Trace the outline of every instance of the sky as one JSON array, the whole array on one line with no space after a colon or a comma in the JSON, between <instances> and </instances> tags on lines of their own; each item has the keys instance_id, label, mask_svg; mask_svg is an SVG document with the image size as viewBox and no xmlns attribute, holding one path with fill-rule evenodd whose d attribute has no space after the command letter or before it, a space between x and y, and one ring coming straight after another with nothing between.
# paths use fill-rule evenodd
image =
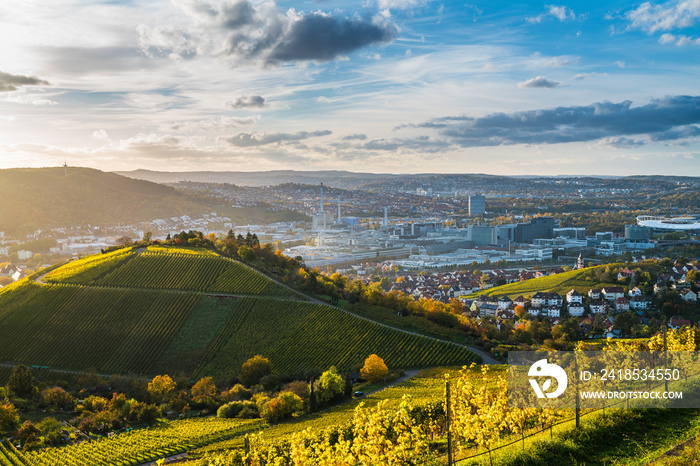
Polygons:
<instances>
[{"instance_id":1,"label":"sky","mask_svg":"<svg viewBox=\"0 0 700 466\"><path fill-rule=\"evenodd\" d=\"M3 0L0 11L0 168L70 165L112 170L144 169L174 171L342 170L385 173L483 173L507 175L700 175L700 0L655 2L621 1L536 2L407 0L316 1L198 0Z\"/></svg>"}]
</instances>

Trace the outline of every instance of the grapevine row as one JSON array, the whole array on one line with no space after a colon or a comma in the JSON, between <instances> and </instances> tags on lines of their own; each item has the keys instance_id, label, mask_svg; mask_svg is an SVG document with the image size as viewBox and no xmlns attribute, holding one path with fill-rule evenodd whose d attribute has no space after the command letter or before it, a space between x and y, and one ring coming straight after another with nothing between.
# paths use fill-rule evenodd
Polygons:
<instances>
[{"instance_id":1,"label":"grapevine row","mask_svg":"<svg viewBox=\"0 0 700 466\"><path fill-rule=\"evenodd\" d=\"M347 314L328 306L309 303L257 298L243 298L235 301L230 320L210 348L197 372L201 376L217 374L223 378L233 376L244 361L255 354L262 354L270 358L278 371L284 373L295 373L306 369L323 368L335 365L341 369L348 369L373 353L380 354L388 365L395 368L406 368L445 365L465 365L475 360L476 356L465 348L397 331Z\"/></svg>"},{"instance_id":2,"label":"grapevine row","mask_svg":"<svg viewBox=\"0 0 700 466\"><path fill-rule=\"evenodd\" d=\"M54 285L42 287L42 291L4 316L0 330L0 341L4 342L0 349L0 361L12 361L74 369L96 368L103 372L143 372L155 361L186 319L200 297L192 294L166 293L151 291L98 289L94 288Z\"/></svg>"},{"instance_id":3,"label":"grapevine row","mask_svg":"<svg viewBox=\"0 0 700 466\"><path fill-rule=\"evenodd\" d=\"M94 442L84 442L59 448L49 449L26 454L27 463L36 466L52 466L56 465L79 466L90 464L110 465L139 464L174 455L215 442L231 438L253 429L261 424L262 420L235 420L212 418L208 419L194 419L171 422L164 426L139 430L121 434Z\"/></svg>"}]
</instances>

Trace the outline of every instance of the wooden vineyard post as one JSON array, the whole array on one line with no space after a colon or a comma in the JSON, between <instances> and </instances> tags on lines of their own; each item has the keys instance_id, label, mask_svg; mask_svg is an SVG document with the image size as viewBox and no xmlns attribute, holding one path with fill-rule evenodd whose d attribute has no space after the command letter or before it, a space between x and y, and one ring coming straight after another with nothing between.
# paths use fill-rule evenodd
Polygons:
<instances>
[{"instance_id":1,"label":"wooden vineyard post","mask_svg":"<svg viewBox=\"0 0 700 466\"><path fill-rule=\"evenodd\" d=\"M451 418L450 395L450 382L446 380L446 424L447 432L448 466L452 466L452 447L451 424Z\"/></svg>"},{"instance_id":2,"label":"wooden vineyard post","mask_svg":"<svg viewBox=\"0 0 700 466\"><path fill-rule=\"evenodd\" d=\"M250 458L248 458L248 457L250 450L250 444L248 435L247 434L244 438L244 444L245 460L245 464L246 466L250 466Z\"/></svg>"}]
</instances>

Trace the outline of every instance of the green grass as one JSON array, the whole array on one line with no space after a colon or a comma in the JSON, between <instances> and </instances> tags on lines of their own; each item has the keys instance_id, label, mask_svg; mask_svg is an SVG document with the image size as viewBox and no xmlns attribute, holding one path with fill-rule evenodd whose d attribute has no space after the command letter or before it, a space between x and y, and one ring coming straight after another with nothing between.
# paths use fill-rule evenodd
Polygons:
<instances>
[{"instance_id":1,"label":"green grass","mask_svg":"<svg viewBox=\"0 0 700 466\"><path fill-rule=\"evenodd\" d=\"M553 440L543 439L530 445L524 452L518 451L519 445L508 454L499 456L495 464L506 466L549 466L555 464L586 465L645 465L667 450L697 433L700 426L700 411L692 409L642 409L638 410L609 410L605 413L584 421L580 430L569 428L555 434ZM484 456L478 461L458 463L461 465L472 464L488 464L488 457Z\"/></svg>"},{"instance_id":2,"label":"green grass","mask_svg":"<svg viewBox=\"0 0 700 466\"><path fill-rule=\"evenodd\" d=\"M470 294L468 297L473 298L481 295L492 296L506 296L513 298L520 296L526 297L532 295L537 292L556 292L563 296L572 289L576 289L579 293L586 294L590 288L601 288L607 286L619 286L612 283L605 283L589 280L587 280L585 275L590 272L590 269L582 269L549 276L542 277L495 287Z\"/></svg>"}]
</instances>

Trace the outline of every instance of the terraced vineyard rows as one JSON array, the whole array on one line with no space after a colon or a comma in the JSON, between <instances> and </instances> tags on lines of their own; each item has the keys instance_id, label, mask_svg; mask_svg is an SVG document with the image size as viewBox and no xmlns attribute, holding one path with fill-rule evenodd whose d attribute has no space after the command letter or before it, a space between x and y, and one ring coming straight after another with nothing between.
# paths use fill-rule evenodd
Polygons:
<instances>
[{"instance_id":1,"label":"terraced vineyard rows","mask_svg":"<svg viewBox=\"0 0 700 466\"><path fill-rule=\"evenodd\" d=\"M235 261L212 255L179 254L149 251L132 258L127 262L122 262L118 268L96 280L90 280L79 275L71 280L82 280L80 283L130 288L167 289L200 292L216 292L251 295L292 296L293 292L275 283L263 275L256 272Z\"/></svg>"},{"instance_id":2,"label":"terraced vineyard rows","mask_svg":"<svg viewBox=\"0 0 700 466\"><path fill-rule=\"evenodd\" d=\"M173 421L162 427L144 429L122 434L95 442L84 442L75 445L29 453L26 457L26 463L35 466L57 466L111 465L115 466L136 465L184 452L188 450L234 437L256 428L263 422L259 419L255 420L239 420L210 418Z\"/></svg>"},{"instance_id":3,"label":"terraced vineyard rows","mask_svg":"<svg viewBox=\"0 0 700 466\"><path fill-rule=\"evenodd\" d=\"M8 441L4 440L0 440L0 466L23 466L28 464L25 459L21 452L20 452Z\"/></svg>"},{"instance_id":4,"label":"terraced vineyard rows","mask_svg":"<svg viewBox=\"0 0 700 466\"><path fill-rule=\"evenodd\" d=\"M234 376L245 360L256 354L265 354L280 373L296 373L307 369L326 368L332 365L345 370L362 361L372 353L379 354L391 368L407 368L442 365L466 365L479 358L463 347L399 332L370 321L362 320L325 305L264 299L244 298L232 303L232 313L229 322L213 344L197 373L202 376L215 374L223 380Z\"/></svg>"},{"instance_id":5,"label":"terraced vineyard rows","mask_svg":"<svg viewBox=\"0 0 700 466\"><path fill-rule=\"evenodd\" d=\"M96 368L99 372L145 372L157 358L192 310L200 296L192 294L131 290L119 290L54 285L41 287L41 291L3 315L0 327L0 361L10 361L74 369ZM26 284L33 287L38 285Z\"/></svg>"},{"instance_id":6,"label":"terraced vineyard rows","mask_svg":"<svg viewBox=\"0 0 700 466\"><path fill-rule=\"evenodd\" d=\"M130 247L105 254L94 255L75 261L71 262L48 274L44 279L47 283L62 283L85 284L92 284L101 277L109 273L122 265L127 261L135 256L135 254Z\"/></svg>"}]
</instances>

